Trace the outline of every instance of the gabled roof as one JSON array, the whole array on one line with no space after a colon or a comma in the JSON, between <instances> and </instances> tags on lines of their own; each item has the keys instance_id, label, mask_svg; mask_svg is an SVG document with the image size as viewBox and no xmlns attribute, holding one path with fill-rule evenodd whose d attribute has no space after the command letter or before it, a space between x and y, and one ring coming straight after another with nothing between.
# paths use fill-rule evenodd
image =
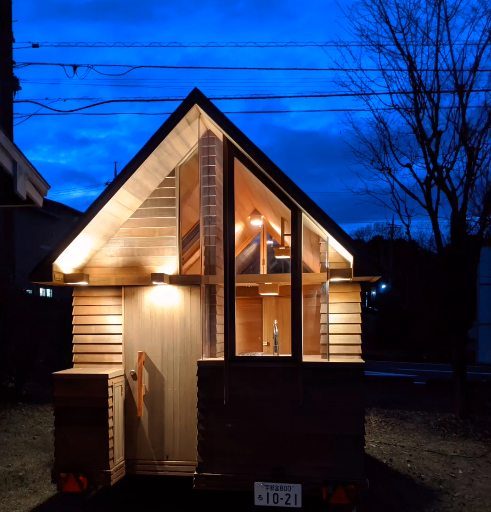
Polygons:
<instances>
[{"instance_id":1,"label":"gabled roof","mask_svg":"<svg viewBox=\"0 0 491 512\"><path fill-rule=\"evenodd\" d=\"M90 229L90 224L98 215L100 221L104 222L101 216L103 212L107 221L112 216L110 201L118 195L126 182L142 169L146 169L148 177L156 173L156 167L148 163L151 156L159 149L163 158L155 158L159 165L163 165L166 159L173 160L172 148L162 148L167 137L178 127L180 131L193 129L195 115L192 110L196 107L212 121L229 139L233 143L262 170L302 209L306 212L347 250L352 254L355 253L352 238L335 222L288 177L199 90L195 88L163 124L107 188L102 193L87 210L72 232L63 239L58 247L51 251L31 273L30 278L37 282L47 282L52 280L52 265L63 252L83 231ZM126 208L118 202L119 210ZM157 181L163 177L155 176ZM177 161L168 165L177 165Z\"/></svg>"}]
</instances>

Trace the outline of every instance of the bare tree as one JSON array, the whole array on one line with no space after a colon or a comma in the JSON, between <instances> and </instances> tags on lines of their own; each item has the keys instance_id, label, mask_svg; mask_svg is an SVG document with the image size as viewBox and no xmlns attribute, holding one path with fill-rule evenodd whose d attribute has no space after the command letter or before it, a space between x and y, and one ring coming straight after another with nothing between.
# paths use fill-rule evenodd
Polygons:
<instances>
[{"instance_id":1,"label":"bare tree","mask_svg":"<svg viewBox=\"0 0 491 512\"><path fill-rule=\"evenodd\" d=\"M457 414L462 417L467 414L465 347L468 331L475 317L475 293L477 266L484 236L490 225L491 201L490 171L491 155L491 6L488 0L356 0L344 10L349 32L357 45L340 46L336 62L342 70L336 83L365 106L363 114L351 114L346 119L348 138L361 186L357 190L395 212L410 234L412 218L422 215L431 225L435 246L440 258L442 329L452 344L457 398Z\"/></svg>"}]
</instances>

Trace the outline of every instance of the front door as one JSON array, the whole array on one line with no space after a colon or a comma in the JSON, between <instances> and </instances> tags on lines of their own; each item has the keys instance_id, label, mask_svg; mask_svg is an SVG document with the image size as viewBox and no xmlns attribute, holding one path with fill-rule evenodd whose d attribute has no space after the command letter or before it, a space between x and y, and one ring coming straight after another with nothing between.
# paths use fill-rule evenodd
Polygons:
<instances>
[{"instance_id":1,"label":"front door","mask_svg":"<svg viewBox=\"0 0 491 512\"><path fill-rule=\"evenodd\" d=\"M126 458L129 471L139 473L174 474L194 473L197 457L197 361L201 356L200 321L200 289L196 286L124 287L124 324L125 370L129 391L126 395ZM138 351L145 352L143 375L145 390L143 402L143 415L139 418L137 413L138 395Z\"/></svg>"}]
</instances>

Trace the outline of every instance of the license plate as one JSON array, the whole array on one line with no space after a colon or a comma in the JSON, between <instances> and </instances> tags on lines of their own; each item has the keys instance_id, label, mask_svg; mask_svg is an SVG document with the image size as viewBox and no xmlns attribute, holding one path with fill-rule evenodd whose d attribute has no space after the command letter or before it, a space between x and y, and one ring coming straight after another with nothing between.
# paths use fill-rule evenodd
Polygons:
<instances>
[{"instance_id":1,"label":"license plate","mask_svg":"<svg viewBox=\"0 0 491 512\"><path fill-rule=\"evenodd\" d=\"M302 501L301 484L281 484L277 483L255 482L254 486L255 498L255 505L260 506L268 506L287 507L300 508L302 505Z\"/></svg>"}]
</instances>

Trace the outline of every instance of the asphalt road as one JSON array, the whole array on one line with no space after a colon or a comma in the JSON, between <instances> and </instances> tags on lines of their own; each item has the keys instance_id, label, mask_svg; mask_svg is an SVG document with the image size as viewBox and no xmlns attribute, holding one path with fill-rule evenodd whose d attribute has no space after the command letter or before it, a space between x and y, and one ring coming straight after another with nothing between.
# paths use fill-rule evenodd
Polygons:
<instances>
[{"instance_id":1,"label":"asphalt road","mask_svg":"<svg viewBox=\"0 0 491 512\"><path fill-rule=\"evenodd\" d=\"M408 379L412 379L415 384L423 384L432 381L443 381L452 379L452 366L448 364L414 363L402 362L367 361L365 365L365 375L368 377L399 377ZM468 366L468 380L472 382L491 382L491 366Z\"/></svg>"}]
</instances>

